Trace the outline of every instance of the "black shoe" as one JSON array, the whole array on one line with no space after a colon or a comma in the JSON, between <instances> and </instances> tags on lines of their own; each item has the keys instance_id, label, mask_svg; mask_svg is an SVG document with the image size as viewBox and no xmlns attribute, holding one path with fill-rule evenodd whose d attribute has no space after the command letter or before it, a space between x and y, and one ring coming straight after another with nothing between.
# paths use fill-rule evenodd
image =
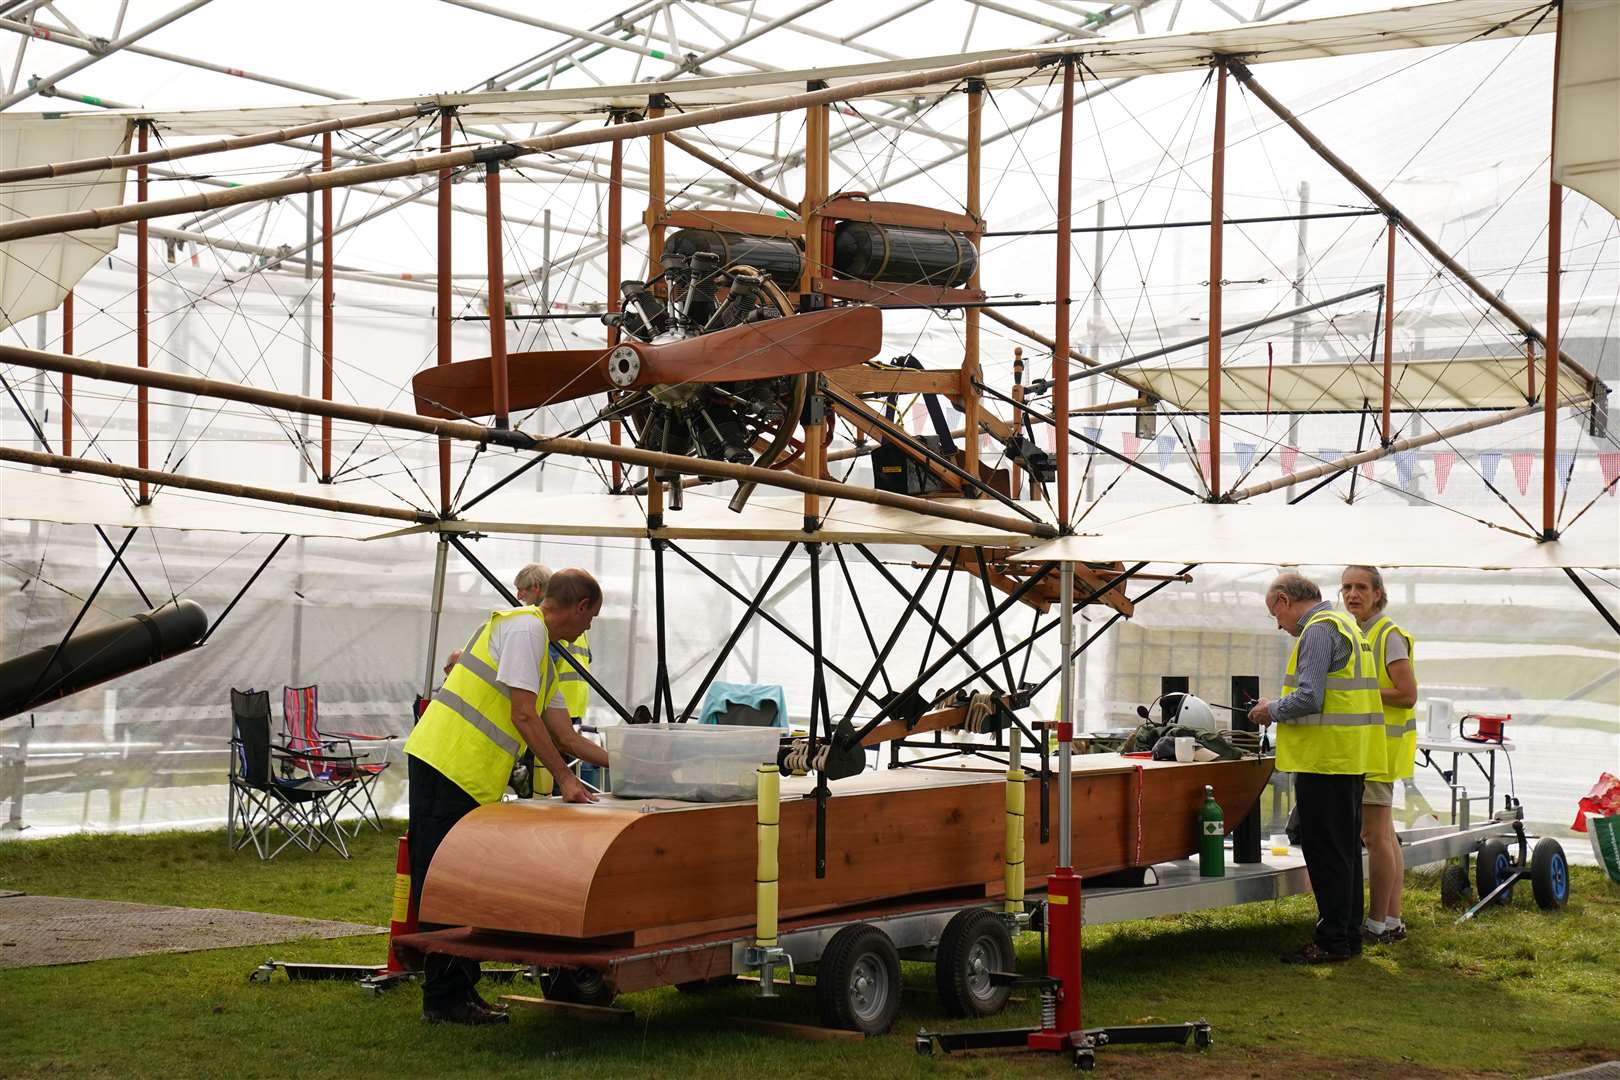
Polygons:
<instances>
[{"instance_id":1,"label":"black shoe","mask_svg":"<svg viewBox=\"0 0 1620 1080\"><path fill-rule=\"evenodd\" d=\"M1357 954L1350 952L1341 952L1328 950L1313 942L1305 945L1296 952L1280 957L1284 963L1299 965L1312 965L1342 962L1353 958Z\"/></svg>"},{"instance_id":2,"label":"black shoe","mask_svg":"<svg viewBox=\"0 0 1620 1080\"><path fill-rule=\"evenodd\" d=\"M472 1002L483 1009L504 1014L508 1012L510 1006L505 1002L499 1001L492 1003L482 998L475 989L470 992Z\"/></svg>"},{"instance_id":3,"label":"black shoe","mask_svg":"<svg viewBox=\"0 0 1620 1080\"><path fill-rule=\"evenodd\" d=\"M473 1001L469 1000L439 1009L424 1008L422 1016L424 1021L430 1023L445 1023L475 1026L506 1024L511 1019L507 1013L485 1008Z\"/></svg>"},{"instance_id":4,"label":"black shoe","mask_svg":"<svg viewBox=\"0 0 1620 1080\"><path fill-rule=\"evenodd\" d=\"M1386 930L1381 939L1386 944L1400 942L1407 939L1407 930L1405 924L1401 923L1390 929Z\"/></svg>"},{"instance_id":5,"label":"black shoe","mask_svg":"<svg viewBox=\"0 0 1620 1080\"><path fill-rule=\"evenodd\" d=\"M1360 927L1360 936L1363 943L1371 945L1383 944L1392 940L1388 935L1389 931L1381 932L1375 932L1364 924Z\"/></svg>"}]
</instances>

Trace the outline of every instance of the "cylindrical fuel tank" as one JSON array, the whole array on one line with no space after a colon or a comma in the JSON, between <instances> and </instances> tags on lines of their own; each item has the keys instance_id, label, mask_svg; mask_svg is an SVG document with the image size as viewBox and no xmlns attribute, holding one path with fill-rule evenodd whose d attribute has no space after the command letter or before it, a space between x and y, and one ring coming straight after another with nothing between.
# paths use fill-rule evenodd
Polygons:
<instances>
[{"instance_id":1,"label":"cylindrical fuel tank","mask_svg":"<svg viewBox=\"0 0 1620 1080\"><path fill-rule=\"evenodd\" d=\"M208 619L203 609L193 601L182 601L71 636L52 662L55 643L0 663L0 718L6 717L148 665L197 644L207 631Z\"/></svg>"},{"instance_id":2,"label":"cylindrical fuel tank","mask_svg":"<svg viewBox=\"0 0 1620 1080\"><path fill-rule=\"evenodd\" d=\"M709 252L721 257L722 269L737 265L749 266L768 274L778 286L792 291L797 288L801 271L802 257L798 243L791 238L742 234L715 230L681 229L667 236L664 253L689 257L696 252Z\"/></svg>"},{"instance_id":3,"label":"cylindrical fuel tank","mask_svg":"<svg viewBox=\"0 0 1620 1080\"><path fill-rule=\"evenodd\" d=\"M959 287L967 282L977 268L977 253L968 235L948 231L846 220L837 222L833 247L834 268L841 276L866 281L878 281L902 284L923 284L944 288Z\"/></svg>"}]
</instances>

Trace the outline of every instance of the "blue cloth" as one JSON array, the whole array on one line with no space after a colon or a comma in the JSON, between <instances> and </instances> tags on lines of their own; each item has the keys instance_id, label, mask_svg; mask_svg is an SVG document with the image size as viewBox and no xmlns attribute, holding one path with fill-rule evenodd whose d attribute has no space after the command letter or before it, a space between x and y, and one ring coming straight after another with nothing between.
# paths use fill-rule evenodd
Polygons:
<instances>
[{"instance_id":1,"label":"blue cloth","mask_svg":"<svg viewBox=\"0 0 1620 1080\"><path fill-rule=\"evenodd\" d=\"M784 692L781 686L775 685L716 682L709 687L699 714L699 722L706 724L721 724L723 715L731 704L762 710L767 703L775 703L776 717L772 727L788 728L787 711Z\"/></svg>"}]
</instances>

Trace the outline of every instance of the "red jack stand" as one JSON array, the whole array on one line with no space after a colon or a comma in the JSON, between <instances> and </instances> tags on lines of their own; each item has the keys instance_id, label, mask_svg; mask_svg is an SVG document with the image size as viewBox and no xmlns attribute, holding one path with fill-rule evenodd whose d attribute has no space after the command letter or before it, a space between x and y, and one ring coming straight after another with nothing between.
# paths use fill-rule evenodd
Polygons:
<instances>
[{"instance_id":1,"label":"red jack stand","mask_svg":"<svg viewBox=\"0 0 1620 1080\"><path fill-rule=\"evenodd\" d=\"M1060 719L1057 725L1059 767L1057 867L1048 878L1043 931L1048 935L1047 974L1030 980L1011 973L991 973L991 981L1004 985L1035 985L1041 988L1041 1027L953 1032L918 1031L915 1046L918 1054L980 1049L1019 1049L1070 1054L1074 1068L1091 1069L1095 1064L1095 1049L1114 1043L1186 1043L1190 1037L1200 1049L1211 1045L1211 1026L1203 1020L1175 1024L1139 1025L1085 1029L1081 1022L1081 943L1082 913L1081 882L1071 866L1072 719L1072 660L1063 668L1060 686ZM1060 588L1062 656L1073 657L1073 563L1062 563Z\"/></svg>"}]
</instances>

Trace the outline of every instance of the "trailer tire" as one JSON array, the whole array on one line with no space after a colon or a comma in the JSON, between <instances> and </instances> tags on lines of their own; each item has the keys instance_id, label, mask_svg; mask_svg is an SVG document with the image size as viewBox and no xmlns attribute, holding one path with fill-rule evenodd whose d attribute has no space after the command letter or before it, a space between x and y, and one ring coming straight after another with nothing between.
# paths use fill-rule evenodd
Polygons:
<instances>
[{"instance_id":1,"label":"trailer tire","mask_svg":"<svg viewBox=\"0 0 1620 1080\"><path fill-rule=\"evenodd\" d=\"M1535 846L1530 861L1532 891L1536 904L1543 910L1560 910L1567 902L1569 890L1569 874L1567 861L1561 845L1554 838L1544 837Z\"/></svg>"},{"instance_id":2,"label":"trailer tire","mask_svg":"<svg viewBox=\"0 0 1620 1080\"><path fill-rule=\"evenodd\" d=\"M864 923L856 923L838 930L822 954L816 970L816 988L821 1019L825 1026L876 1035L888 1032L899 1013L901 994L901 974L898 952L889 937L877 927Z\"/></svg>"},{"instance_id":3,"label":"trailer tire","mask_svg":"<svg viewBox=\"0 0 1620 1080\"><path fill-rule=\"evenodd\" d=\"M944 928L935 956L935 979L942 1007L947 1016L969 1018L993 1015L1004 1008L1011 993L1011 986L995 986L990 979L991 972L1016 970L1016 956L1011 935L1002 919L984 908L970 908L957 913Z\"/></svg>"},{"instance_id":4,"label":"trailer tire","mask_svg":"<svg viewBox=\"0 0 1620 1080\"><path fill-rule=\"evenodd\" d=\"M1499 839L1492 838L1483 844L1476 858L1476 869L1475 884L1478 896L1482 899L1494 890L1503 879L1513 872L1512 861L1506 844ZM1505 905L1511 901L1513 886L1509 886L1496 896L1495 903Z\"/></svg>"},{"instance_id":5,"label":"trailer tire","mask_svg":"<svg viewBox=\"0 0 1620 1080\"><path fill-rule=\"evenodd\" d=\"M543 994L546 999L560 1002L605 1007L610 1006L616 997L617 992L611 981L601 972L591 968L551 968L543 972L541 978Z\"/></svg>"},{"instance_id":6,"label":"trailer tire","mask_svg":"<svg viewBox=\"0 0 1620 1080\"><path fill-rule=\"evenodd\" d=\"M1442 872L1440 880L1440 899L1443 907L1454 908L1467 906L1472 890L1467 871L1460 863L1448 863Z\"/></svg>"}]
</instances>

